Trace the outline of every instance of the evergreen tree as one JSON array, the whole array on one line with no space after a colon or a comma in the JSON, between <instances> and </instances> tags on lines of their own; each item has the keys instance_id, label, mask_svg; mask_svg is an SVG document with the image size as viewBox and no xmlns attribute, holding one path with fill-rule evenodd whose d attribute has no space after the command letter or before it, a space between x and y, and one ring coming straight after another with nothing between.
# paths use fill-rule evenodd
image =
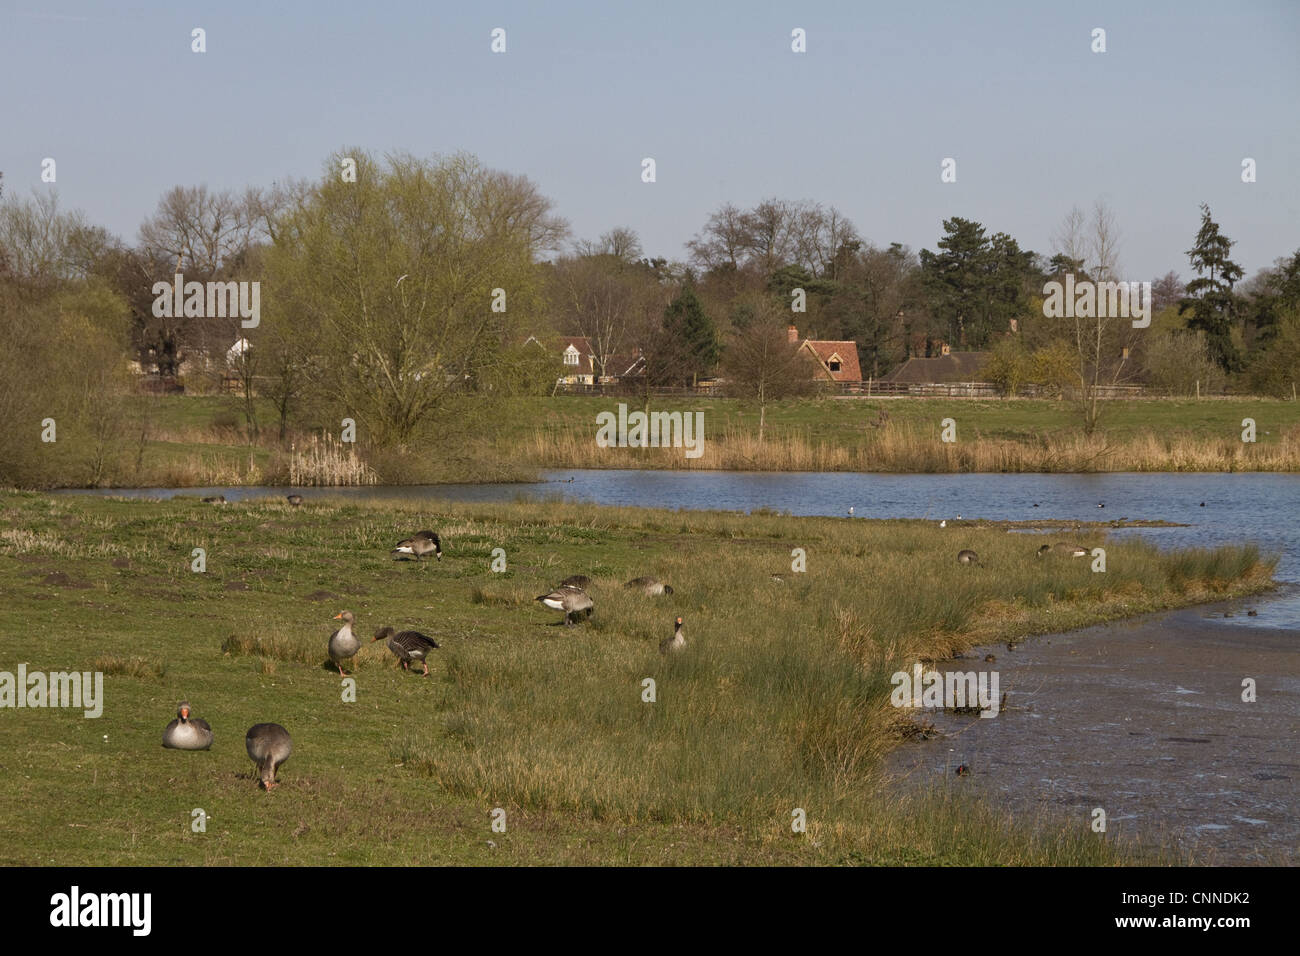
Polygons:
<instances>
[{"instance_id":1,"label":"evergreen tree","mask_svg":"<svg viewBox=\"0 0 1300 956\"><path fill-rule=\"evenodd\" d=\"M721 350L715 326L691 285L686 285L665 311L663 329L668 360L665 364L667 377L692 385L712 372L719 360Z\"/></svg>"},{"instance_id":2,"label":"evergreen tree","mask_svg":"<svg viewBox=\"0 0 1300 956\"><path fill-rule=\"evenodd\" d=\"M1242 268L1228 257L1234 242L1221 234L1217 223L1212 220L1209 207L1203 203L1201 225L1193 248L1186 253L1197 276L1186 285L1186 294L1179 306L1179 315L1190 313L1187 328L1205 332L1207 346L1214 361L1227 372L1237 371L1241 364L1240 356L1230 334L1236 311L1236 298L1232 287L1243 275Z\"/></svg>"}]
</instances>

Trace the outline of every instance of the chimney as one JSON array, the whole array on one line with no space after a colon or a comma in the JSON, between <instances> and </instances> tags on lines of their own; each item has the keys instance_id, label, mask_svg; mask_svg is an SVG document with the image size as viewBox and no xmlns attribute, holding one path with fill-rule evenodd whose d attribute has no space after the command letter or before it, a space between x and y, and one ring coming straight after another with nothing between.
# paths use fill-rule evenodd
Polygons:
<instances>
[{"instance_id":1,"label":"chimney","mask_svg":"<svg viewBox=\"0 0 1300 956\"><path fill-rule=\"evenodd\" d=\"M795 325L791 324L788 328L788 342L794 344L798 342L798 331Z\"/></svg>"}]
</instances>

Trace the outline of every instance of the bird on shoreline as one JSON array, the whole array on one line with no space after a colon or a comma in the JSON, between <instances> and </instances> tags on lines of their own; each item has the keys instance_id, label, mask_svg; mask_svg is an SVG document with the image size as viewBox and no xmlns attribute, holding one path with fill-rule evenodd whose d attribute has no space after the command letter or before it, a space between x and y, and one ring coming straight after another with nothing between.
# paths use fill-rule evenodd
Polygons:
<instances>
[{"instance_id":1,"label":"bird on shoreline","mask_svg":"<svg viewBox=\"0 0 1300 956\"><path fill-rule=\"evenodd\" d=\"M379 629L374 635L372 642L386 639L387 646L398 659L401 670L408 670L412 660L417 660L424 666L423 676L429 676L427 657L428 651L440 647L434 639L417 631L411 630L396 632L392 626L386 626Z\"/></svg>"},{"instance_id":2,"label":"bird on shoreline","mask_svg":"<svg viewBox=\"0 0 1300 956\"><path fill-rule=\"evenodd\" d=\"M567 626L571 626L573 622L573 617L582 612L586 612L586 617L590 619L594 606L592 600L582 588L570 586L563 586L544 595L538 596L536 600L555 610L561 610L564 614L563 623Z\"/></svg>"},{"instance_id":3,"label":"bird on shoreline","mask_svg":"<svg viewBox=\"0 0 1300 956\"><path fill-rule=\"evenodd\" d=\"M1062 556L1080 557L1088 554L1087 549L1078 545L1062 542L1051 544L1045 544L1038 549L1037 556L1041 558L1046 555L1051 554Z\"/></svg>"},{"instance_id":4,"label":"bird on shoreline","mask_svg":"<svg viewBox=\"0 0 1300 956\"><path fill-rule=\"evenodd\" d=\"M204 503L215 504L223 504L227 503L224 495L213 496L205 497L200 500Z\"/></svg>"},{"instance_id":5,"label":"bird on shoreline","mask_svg":"<svg viewBox=\"0 0 1300 956\"><path fill-rule=\"evenodd\" d=\"M975 551L968 549L964 549L958 552L957 559L959 564L978 564L978 556Z\"/></svg>"},{"instance_id":6,"label":"bird on shoreline","mask_svg":"<svg viewBox=\"0 0 1300 956\"><path fill-rule=\"evenodd\" d=\"M357 654L360 648L360 643L352 631L352 625L355 619L352 612L345 610L334 616L334 620L343 620L343 625L331 635L328 644L328 652L331 660L338 669L341 677L346 676L341 666L341 662L352 658Z\"/></svg>"},{"instance_id":7,"label":"bird on shoreline","mask_svg":"<svg viewBox=\"0 0 1300 956\"><path fill-rule=\"evenodd\" d=\"M291 494L286 497L287 502L292 506L297 507L301 505L303 501L303 497L298 494Z\"/></svg>"},{"instance_id":8,"label":"bird on shoreline","mask_svg":"<svg viewBox=\"0 0 1300 956\"><path fill-rule=\"evenodd\" d=\"M673 636L664 638L660 643L659 647L660 653L665 655L671 652L680 652L686 648L686 641L682 632L683 619L680 616L675 619L675 630Z\"/></svg>"},{"instance_id":9,"label":"bird on shoreline","mask_svg":"<svg viewBox=\"0 0 1300 956\"><path fill-rule=\"evenodd\" d=\"M287 729L276 723L260 723L251 727L246 734L246 751L256 765L260 784L267 791L278 785L275 779L277 769L288 759L292 752L292 741Z\"/></svg>"},{"instance_id":10,"label":"bird on shoreline","mask_svg":"<svg viewBox=\"0 0 1300 956\"><path fill-rule=\"evenodd\" d=\"M625 584L626 589L638 589L648 596L669 595L674 593L673 588L656 578L649 576L645 576L632 579Z\"/></svg>"},{"instance_id":11,"label":"bird on shoreline","mask_svg":"<svg viewBox=\"0 0 1300 956\"><path fill-rule=\"evenodd\" d=\"M191 708L188 701L183 701L178 705L177 719L169 723L164 730L162 745L164 748L196 751L210 749L213 741L213 733L208 723L200 719L190 717Z\"/></svg>"},{"instance_id":12,"label":"bird on shoreline","mask_svg":"<svg viewBox=\"0 0 1300 956\"><path fill-rule=\"evenodd\" d=\"M432 531L422 530L406 539L400 540L392 550L392 554L404 556L413 556L418 562L429 554L434 554L437 560L441 561L442 553L439 536Z\"/></svg>"}]
</instances>

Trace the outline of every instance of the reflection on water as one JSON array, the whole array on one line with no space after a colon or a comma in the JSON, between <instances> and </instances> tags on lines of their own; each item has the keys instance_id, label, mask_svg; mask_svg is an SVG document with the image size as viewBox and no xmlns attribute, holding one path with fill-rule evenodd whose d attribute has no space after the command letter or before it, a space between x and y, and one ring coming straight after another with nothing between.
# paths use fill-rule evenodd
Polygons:
<instances>
[{"instance_id":1,"label":"reflection on water","mask_svg":"<svg viewBox=\"0 0 1300 956\"><path fill-rule=\"evenodd\" d=\"M846 516L852 506L856 518L946 518L1099 520L1130 519L1164 520L1189 525L1181 528L1127 529L1113 533L1147 537L1164 546L1207 546L1252 541L1280 557L1278 580L1300 584L1300 476L1288 474L1110 474L1088 475L992 474L893 475L852 473L811 473L581 470L548 472L543 483L296 489L308 498L315 495L358 500L376 499L494 501L565 499L623 506L750 511L763 508L799 515ZM1260 616L1240 623L1254 626L1300 628L1300 588L1286 589L1260 605ZM200 489L140 489L80 492L138 497L223 494L231 501L283 495L290 489L253 487Z\"/></svg>"}]
</instances>

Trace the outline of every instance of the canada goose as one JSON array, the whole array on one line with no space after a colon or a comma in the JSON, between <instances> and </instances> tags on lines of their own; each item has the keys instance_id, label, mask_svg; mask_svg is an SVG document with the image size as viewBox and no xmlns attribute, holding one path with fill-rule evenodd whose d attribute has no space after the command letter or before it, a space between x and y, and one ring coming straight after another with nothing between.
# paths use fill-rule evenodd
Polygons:
<instances>
[{"instance_id":1,"label":"canada goose","mask_svg":"<svg viewBox=\"0 0 1300 956\"><path fill-rule=\"evenodd\" d=\"M301 505L303 500L302 496L298 494L291 494L285 497L290 505L296 507Z\"/></svg>"},{"instance_id":2,"label":"canada goose","mask_svg":"<svg viewBox=\"0 0 1300 956\"><path fill-rule=\"evenodd\" d=\"M585 589L590 586L592 582L590 577L580 574L572 575L559 582L559 587L575 587Z\"/></svg>"},{"instance_id":3,"label":"canada goose","mask_svg":"<svg viewBox=\"0 0 1300 956\"><path fill-rule=\"evenodd\" d=\"M571 625L573 616L585 611L587 619L591 616L594 606L591 599L582 588L565 585L535 599L550 608L564 611L564 618L563 622L566 626Z\"/></svg>"},{"instance_id":4,"label":"canada goose","mask_svg":"<svg viewBox=\"0 0 1300 956\"><path fill-rule=\"evenodd\" d=\"M960 564L978 564L978 556L973 550L967 549L963 549L957 554L957 559Z\"/></svg>"},{"instance_id":5,"label":"canada goose","mask_svg":"<svg viewBox=\"0 0 1300 956\"><path fill-rule=\"evenodd\" d=\"M660 642L659 649L661 654L667 654L670 652L678 652L686 649L686 642L682 630L683 619L680 616L675 619L675 630L673 636L669 638L665 638Z\"/></svg>"},{"instance_id":6,"label":"canada goose","mask_svg":"<svg viewBox=\"0 0 1300 956\"><path fill-rule=\"evenodd\" d=\"M169 723L164 730L162 745L165 748L187 750L209 750L213 741L213 734L208 723L200 719L190 717L190 705L188 701L183 701L178 705L177 719Z\"/></svg>"},{"instance_id":7,"label":"canada goose","mask_svg":"<svg viewBox=\"0 0 1300 956\"><path fill-rule=\"evenodd\" d=\"M411 630L396 632L392 626L386 626L376 631L372 643L386 638L388 647L399 660L400 667L404 670L409 669L411 660L418 660L423 664L424 670L423 676L428 676L427 655L428 651L440 647L433 639L417 631Z\"/></svg>"},{"instance_id":8,"label":"canada goose","mask_svg":"<svg viewBox=\"0 0 1300 956\"><path fill-rule=\"evenodd\" d=\"M343 620L343 626L334 632L331 636L328 643L328 652L331 659L338 669L341 677L345 675L341 667L341 661L354 657L359 652L360 642L351 631L355 616L349 611L345 610L334 616L334 620Z\"/></svg>"},{"instance_id":9,"label":"canada goose","mask_svg":"<svg viewBox=\"0 0 1300 956\"><path fill-rule=\"evenodd\" d=\"M260 783L268 791L277 785L275 779L277 768L287 760L292 752L292 742L288 731L281 725L274 723L259 723L250 728L246 734L246 751L257 767Z\"/></svg>"},{"instance_id":10,"label":"canada goose","mask_svg":"<svg viewBox=\"0 0 1300 956\"><path fill-rule=\"evenodd\" d=\"M653 577L645 576L630 580L625 584L625 588L642 590L647 596L670 595L674 593L673 588Z\"/></svg>"},{"instance_id":11,"label":"canada goose","mask_svg":"<svg viewBox=\"0 0 1300 956\"><path fill-rule=\"evenodd\" d=\"M1060 556L1068 556L1075 557L1086 556L1088 553L1087 549L1081 546L1062 542L1058 542L1050 545L1045 544L1038 549L1037 556L1042 557L1050 553Z\"/></svg>"},{"instance_id":12,"label":"canada goose","mask_svg":"<svg viewBox=\"0 0 1300 956\"><path fill-rule=\"evenodd\" d=\"M201 499L203 503L218 504L226 504L226 499L224 495L219 495L217 496L213 496L205 497Z\"/></svg>"},{"instance_id":13,"label":"canada goose","mask_svg":"<svg viewBox=\"0 0 1300 956\"><path fill-rule=\"evenodd\" d=\"M398 542L391 553L402 555L412 555L418 561L428 554L434 554L437 560L441 560L442 553L439 536L434 532L425 530L418 532L411 537Z\"/></svg>"}]
</instances>

